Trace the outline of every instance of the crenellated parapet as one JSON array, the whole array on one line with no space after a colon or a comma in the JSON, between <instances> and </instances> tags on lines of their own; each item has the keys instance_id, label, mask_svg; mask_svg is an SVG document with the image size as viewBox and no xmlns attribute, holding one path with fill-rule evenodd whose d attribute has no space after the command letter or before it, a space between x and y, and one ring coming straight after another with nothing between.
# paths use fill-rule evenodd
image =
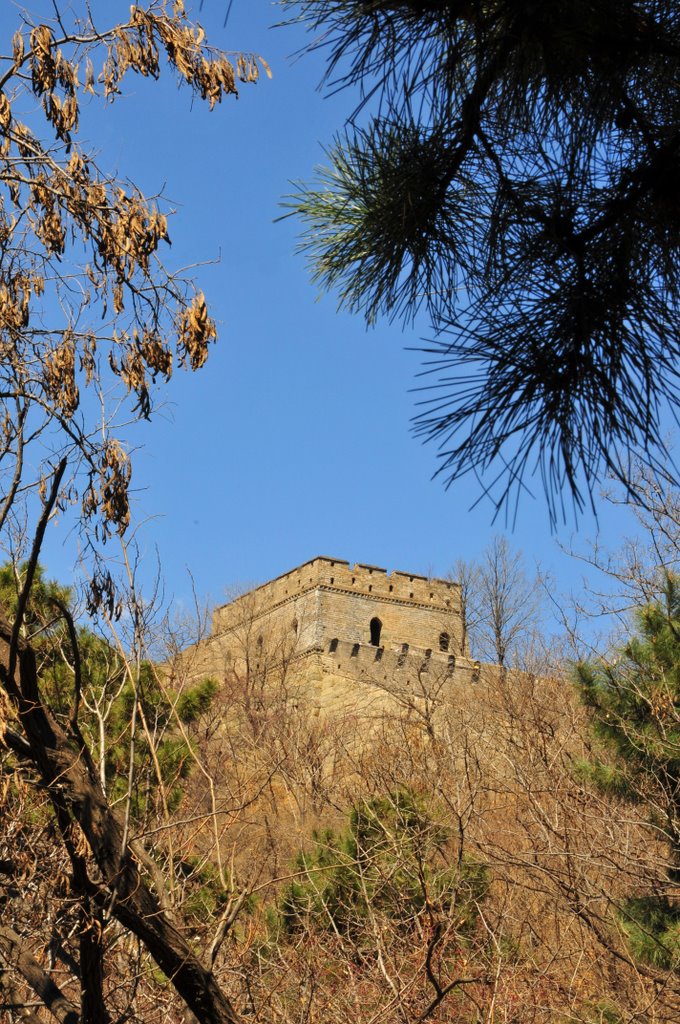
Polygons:
<instances>
[{"instance_id":1,"label":"crenellated parapet","mask_svg":"<svg viewBox=\"0 0 680 1024\"><path fill-rule=\"evenodd\" d=\"M195 674L207 672L225 680L267 680L274 686L284 686L287 693L299 683L320 707L352 709L364 701L382 700L389 693L404 699L442 699L441 694L453 694L452 686L471 685L479 678L480 665L470 660L464 633L460 586L454 582L401 571L389 572L376 566L319 556L215 609L209 636L184 653Z\"/></svg>"},{"instance_id":2,"label":"crenellated parapet","mask_svg":"<svg viewBox=\"0 0 680 1024\"><path fill-rule=\"evenodd\" d=\"M380 567L319 556L215 610L212 623L212 636L226 635L234 631L259 622L263 631L274 629L278 631L295 630L300 636L302 647L318 647L336 636L357 643L397 650L405 643L457 655L466 655L462 624L460 586L453 582L401 571L388 572Z\"/></svg>"},{"instance_id":3,"label":"crenellated parapet","mask_svg":"<svg viewBox=\"0 0 680 1024\"><path fill-rule=\"evenodd\" d=\"M478 680L480 673L480 664L463 656L415 648L406 644L399 650L351 642L332 637L317 653L324 674L350 679L360 680L374 686L382 687L391 692L401 691L418 695L439 693L443 685L455 676L457 684L466 680L473 683Z\"/></svg>"}]
</instances>

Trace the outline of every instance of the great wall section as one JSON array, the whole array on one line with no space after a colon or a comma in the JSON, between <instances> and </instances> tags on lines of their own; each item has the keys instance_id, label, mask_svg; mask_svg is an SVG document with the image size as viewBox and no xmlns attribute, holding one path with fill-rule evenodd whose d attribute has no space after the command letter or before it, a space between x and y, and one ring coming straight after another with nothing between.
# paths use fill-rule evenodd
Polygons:
<instances>
[{"instance_id":1,"label":"great wall section","mask_svg":"<svg viewBox=\"0 0 680 1024\"><path fill-rule=\"evenodd\" d=\"M460 587L453 582L396 570L390 573L376 566L319 556L213 610L210 635L184 653L191 662L190 675L209 674L219 678L258 676L284 682L288 688L305 688L307 698L321 709L340 706L348 710L391 694L451 693L476 682L482 666L470 659L464 632Z\"/></svg>"}]
</instances>

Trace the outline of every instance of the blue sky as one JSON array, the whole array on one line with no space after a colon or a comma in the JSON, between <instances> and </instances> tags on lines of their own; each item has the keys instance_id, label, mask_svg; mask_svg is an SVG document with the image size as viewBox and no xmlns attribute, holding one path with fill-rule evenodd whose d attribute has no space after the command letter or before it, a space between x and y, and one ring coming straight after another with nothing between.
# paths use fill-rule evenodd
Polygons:
<instances>
[{"instance_id":1,"label":"blue sky","mask_svg":"<svg viewBox=\"0 0 680 1024\"><path fill-rule=\"evenodd\" d=\"M407 330L383 322L367 332L362 319L337 312L334 296L318 296L303 257L295 253L297 225L291 219L275 222L291 181L308 178L354 103L350 93L327 98L317 89L323 70L321 55L290 58L306 41L296 28L271 28L281 14L268 0L233 0L228 25L223 25L229 0L208 0L192 9L213 43L227 50L254 50L266 58L274 74L211 113L177 85L170 70L159 84L128 77L125 96L112 106L92 103L81 132L98 147L100 165L133 179L148 193L163 191L176 213L170 224L173 265L206 264L195 271L219 326L220 338L205 368L196 375L177 373L154 420L135 429L135 512L151 576L158 549L168 592L181 604L190 599L189 569L200 595L219 602L229 586L268 579L319 553L441 576L458 557L476 558L505 523L492 523L493 507L481 501L474 480L467 478L447 490L433 477L436 453L410 436L418 355L406 349L429 335L426 320ZM561 553L556 542L571 543L574 522L551 534L547 512L537 483L538 501L524 500L510 542L552 570L561 588L579 587L581 568ZM56 532L45 555L52 574L68 577L75 557L73 537ZM626 515L601 505L599 526L612 544L629 527ZM103 21L126 16L129 3L102 3ZM18 20L13 5L5 4L0 20L5 39ZM587 515L580 520L578 542L596 532L596 522Z\"/></svg>"}]
</instances>

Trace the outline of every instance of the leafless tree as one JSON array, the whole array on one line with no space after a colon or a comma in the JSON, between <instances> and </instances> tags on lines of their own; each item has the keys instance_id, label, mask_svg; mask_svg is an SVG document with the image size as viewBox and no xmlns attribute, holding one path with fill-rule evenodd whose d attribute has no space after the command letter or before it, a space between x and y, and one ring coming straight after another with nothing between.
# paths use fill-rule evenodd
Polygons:
<instances>
[{"instance_id":1,"label":"leafless tree","mask_svg":"<svg viewBox=\"0 0 680 1024\"><path fill-rule=\"evenodd\" d=\"M460 583L465 638L476 658L508 667L521 661L523 649L529 645L538 626L541 591L539 574L528 576L521 552L513 552L505 536L496 536L479 561L457 560L450 578Z\"/></svg>"},{"instance_id":2,"label":"leafless tree","mask_svg":"<svg viewBox=\"0 0 680 1024\"><path fill-rule=\"evenodd\" d=\"M0 938L4 990L25 987L59 1021L104 1024L114 1018L115 982L105 963L109 949L103 933L113 927L119 950L138 951L140 972L150 954L186 1007L204 1022L233 1022L237 1017L230 999L173 914L152 858L135 839L130 812L130 785L118 809L106 797L101 769L86 743L79 716L85 697L77 632L69 609L62 608L72 674L72 696L68 708L50 706L36 642L26 638L24 628L45 534L54 515L75 510L89 567L88 610L110 624L131 609L135 643L123 653L133 697L129 735L129 773L133 778L135 736L146 738L152 763L156 757L153 734L140 697L140 634L146 611L139 594L120 590L101 546L119 540L124 564L129 553L131 457L116 428L116 409L146 420L153 414L154 383L169 380L174 364L195 371L204 364L217 333L201 291L164 268L159 251L169 241L168 216L160 200L102 170L78 137L79 111L89 94L103 102L118 99L126 75L159 76L165 58L178 79L212 107L237 91L237 83L258 78L258 60L253 54L230 57L206 44L203 31L187 19L183 4L160 1L130 8L128 19L103 28L87 4L80 12L55 4L53 20L38 24L25 11L1 61L0 111L0 544L16 526L26 535L25 564L14 610L0 613L0 681L3 692L3 746L9 753L6 796L13 807L17 779L43 793L37 806L23 809L47 824L36 840L23 833L37 867L54 866L42 890L70 936L63 977L45 970L36 945L18 913L19 931L6 925ZM122 1015L134 1013L134 955L122 977L130 1001ZM10 870L9 907L24 906L16 894L17 874Z\"/></svg>"}]
</instances>

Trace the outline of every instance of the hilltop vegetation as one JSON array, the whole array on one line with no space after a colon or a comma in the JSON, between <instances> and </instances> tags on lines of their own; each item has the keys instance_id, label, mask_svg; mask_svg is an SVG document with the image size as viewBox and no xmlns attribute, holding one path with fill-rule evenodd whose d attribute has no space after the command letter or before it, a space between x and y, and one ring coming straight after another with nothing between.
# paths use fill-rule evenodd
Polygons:
<instances>
[{"instance_id":1,"label":"hilltop vegetation","mask_svg":"<svg viewBox=\"0 0 680 1024\"><path fill-rule=\"evenodd\" d=\"M110 801L126 816L128 844L170 920L180 929L240 1015L263 1021L415 1021L619 1022L672 1020L680 1009L677 879L678 689L680 654L676 583L668 578L666 600L641 611L640 631L616 657L578 670L585 707L568 672L551 676L487 667L476 684L445 690L433 679L434 709L428 720L398 700L372 716L323 711L306 699L289 662L262 678L245 674L189 686L190 665L176 658L161 675L148 664L139 678L137 735L129 689L120 688L117 709L106 722L104 748L92 746L96 770L103 765ZM15 748L5 753L0 878L4 915L0 936L5 1004L29 1000L11 957L17 938L75 1008L85 956L82 899L52 805ZM144 949L95 897L101 885L85 831L69 828L68 840L87 867L100 934L101 991L107 1018L152 1023L184 1021L183 1001ZM84 674L84 706L100 681ZM121 767L118 783L109 775L113 762ZM84 731L93 727L90 715L81 714ZM133 788L124 790L130 763Z\"/></svg>"}]
</instances>

